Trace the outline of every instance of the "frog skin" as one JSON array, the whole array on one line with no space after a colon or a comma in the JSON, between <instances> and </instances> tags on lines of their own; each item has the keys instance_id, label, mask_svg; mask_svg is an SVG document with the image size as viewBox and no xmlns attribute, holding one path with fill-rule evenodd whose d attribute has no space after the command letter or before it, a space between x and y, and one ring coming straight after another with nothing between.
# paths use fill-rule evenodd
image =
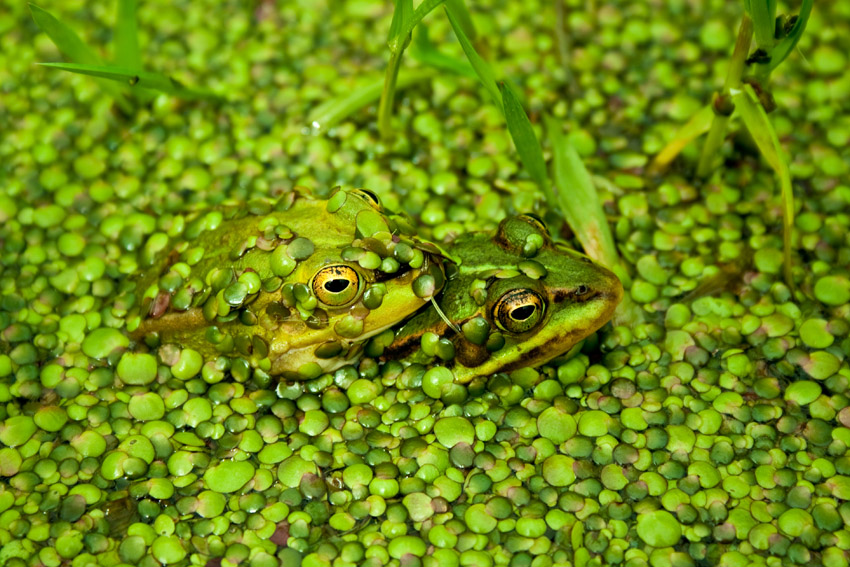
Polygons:
<instances>
[{"instance_id":1,"label":"frog skin","mask_svg":"<svg viewBox=\"0 0 850 567\"><path fill-rule=\"evenodd\" d=\"M415 237L407 219L382 209L374 195L364 190L337 190L326 200L316 198L300 187L277 201L256 201L242 207L200 213L191 218L180 235L165 242L152 254L142 254L143 274L137 285L137 307L129 313L127 327L131 337L152 347L169 344L198 351L208 361L224 354L232 363L286 379L310 379L358 358L364 340L407 318L441 290L444 280L441 255L436 247Z\"/></svg>"},{"instance_id":2,"label":"frog skin","mask_svg":"<svg viewBox=\"0 0 850 567\"><path fill-rule=\"evenodd\" d=\"M453 371L456 382L465 383L477 377L544 363L565 352L598 329L610 319L623 294L621 282L611 271L594 263L584 255L553 242L542 222L529 214L503 219L495 234L472 233L460 237L446 247L449 255L458 263L446 269L448 281L436 301L440 311L433 307L423 310L403 324L383 353L385 360L408 356L407 361L428 363L434 360L419 349L424 333L432 333L454 344L454 358L442 363Z\"/></svg>"}]
</instances>

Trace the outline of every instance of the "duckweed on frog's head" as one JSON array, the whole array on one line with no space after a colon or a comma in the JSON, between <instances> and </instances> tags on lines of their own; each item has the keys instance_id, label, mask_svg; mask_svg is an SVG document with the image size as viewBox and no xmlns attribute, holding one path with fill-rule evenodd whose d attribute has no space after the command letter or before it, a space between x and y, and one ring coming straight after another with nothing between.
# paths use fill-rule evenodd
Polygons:
<instances>
[{"instance_id":1,"label":"duckweed on frog's head","mask_svg":"<svg viewBox=\"0 0 850 567\"><path fill-rule=\"evenodd\" d=\"M260 372L292 379L311 378L338 367L359 355L363 340L408 317L440 290L445 279L436 248L415 238L405 218L382 210L375 196L366 191L338 190L326 201L299 189L276 201L253 202L244 207L213 211L194 216L177 236L153 235L142 253L142 264L149 266L137 285L138 310L127 319L132 336L152 346L170 343L197 350L210 359L222 354Z\"/></svg>"},{"instance_id":2,"label":"duckweed on frog's head","mask_svg":"<svg viewBox=\"0 0 850 567\"><path fill-rule=\"evenodd\" d=\"M425 310L411 319L401 327L384 355L400 356L422 346L424 352L413 354L414 358L427 357L426 341L440 337L453 345L453 357L437 352L452 370L458 382L467 382L476 377L543 363L563 353L607 322L623 295L622 284L612 272L574 251L553 243L544 225L532 215L522 215L503 220L495 234L475 233L459 237L450 247L450 255L459 262L448 271L448 281L437 300L444 318L434 309Z\"/></svg>"}]
</instances>

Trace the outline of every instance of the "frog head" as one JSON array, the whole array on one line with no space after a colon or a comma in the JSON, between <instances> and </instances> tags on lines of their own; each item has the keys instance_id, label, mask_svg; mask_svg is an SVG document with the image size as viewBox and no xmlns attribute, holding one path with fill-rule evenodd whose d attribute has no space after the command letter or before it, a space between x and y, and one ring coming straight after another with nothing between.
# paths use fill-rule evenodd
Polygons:
<instances>
[{"instance_id":1,"label":"frog head","mask_svg":"<svg viewBox=\"0 0 850 567\"><path fill-rule=\"evenodd\" d=\"M423 334L430 332L454 344L454 357L444 363L453 371L457 382L467 382L476 377L543 363L565 352L599 328L610 319L623 294L622 284L611 271L594 263L584 255L553 242L542 222L532 215L521 215L503 220L494 234L472 233L461 237L446 247L456 263L447 269L448 281L436 301L439 309L426 309L401 326L387 352L389 356L413 353L419 347Z\"/></svg>"},{"instance_id":2,"label":"frog head","mask_svg":"<svg viewBox=\"0 0 850 567\"><path fill-rule=\"evenodd\" d=\"M153 347L167 343L198 350L206 359L225 356L241 368L250 367L273 376L295 379L313 378L358 357L364 340L410 316L442 288L444 277L439 250L416 237L409 221L382 208L373 194L364 190L337 190L325 201L299 188L276 201L259 201L197 214L187 222L184 230L148 259L148 266L138 283L139 305L127 320L131 336Z\"/></svg>"}]
</instances>

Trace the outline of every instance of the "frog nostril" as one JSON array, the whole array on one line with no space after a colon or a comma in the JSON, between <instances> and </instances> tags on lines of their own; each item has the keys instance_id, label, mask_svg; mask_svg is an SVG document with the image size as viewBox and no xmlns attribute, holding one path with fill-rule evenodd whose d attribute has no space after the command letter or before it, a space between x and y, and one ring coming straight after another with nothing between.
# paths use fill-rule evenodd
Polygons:
<instances>
[{"instance_id":1,"label":"frog nostril","mask_svg":"<svg viewBox=\"0 0 850 567\"><path fill-rule=\"evenodd\" d=\"M580 285L576 288L575 293L576 296L581 296L586 294L589 290L588 286L584 285Z\"/></svg>"}]
</instances>

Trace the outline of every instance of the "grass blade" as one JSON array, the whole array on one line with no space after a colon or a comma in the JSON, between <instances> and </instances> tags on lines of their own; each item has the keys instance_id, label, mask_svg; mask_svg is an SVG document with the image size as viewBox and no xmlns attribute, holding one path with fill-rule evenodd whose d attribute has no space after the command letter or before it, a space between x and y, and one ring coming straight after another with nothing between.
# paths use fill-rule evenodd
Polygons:
<instances>
[{"instance_id":1,"label":"grass blade","mask_svg":"<svg viewBox=\"0 0 850 567\"><path fill-rule=\"evenodd\" d=\"M64 70L76 73L98 77L124 83L133 88L151 89L187 99L220 99L220 96L208 91L188 88L174 79L158 73L128 69L110 65L85 65L70 63L40 63L42 66Z\"/></svg>"},{"instance_id":2,"label":"grass blade","mask_svg":"<svg viewBox=\"0 0 850 567\"><path fill-rule=\"evenodd\" d=\"M41 30L47 34L62 54L75 63L93 65L101 64L101 59L82 40L72 29L45 10L32 3L29 6L33 18Z\"/></svg>"},{"instance_id":3,"label":"grass blade","mask_svg":"<svg viewBox=\"0 0 850 567\"><path fill-rule=\"evenodd\" d=\"M413 4L412 0L396 0L391 24L388 36L388 43L390 42L408 25L412 18L413 12Z\"/></svg>"},{"instance_id":4,"label":"grass blade","mask_svg":"<svg viewBox=\"0 0 850 567\"><path fill-rule=\"evenodd\" d=\"M308 117L309 123L314 130L327 130L350 116L355 112L377 100L381 94L384 84L383 80L377 79L361 87L353 89L350 94L328 100L312 110ZM400 90L421 81L431 79L436 73L431 69L420 69L399 72L396 88Z\"/></svg>"},{"instance_id":5,"label":"grass blade","mask_svg":"<svg viewBox=\"0 0 850 567\"><path fill-rule=\"evenodd\" d=\"M545 122L553 152L552 175L560 209L588 256L612 270L617 274L626 289L632 285L628 271L622 267L613 236L599 199L595 184L580 157L569 141L562 133L560 123L547 115ZM623 324L633 326L643 321L643 310L632 302L630 295L626 293L623 300L617 308L613 320L615 325Z\"/></svg>"},{"instance_id":6,"label":"grass blade","mask_svg":"<svg viewBox=\"0 0 850 567\"><path fill-rule=\"evenodd\" d=\"M611 231L599 201L598 195L590 174L567 137L562 134L560 125L555 119L547 117L546 123L553 154L552 175L560 206L566 220L590 257L609 267L616 266L619 262L619 258Z\"/></svg>"},{"instance_id":7,"label":"grass blade","mask_svg":"<svg viewBox=\"0 0 850 567\"><path fill-rule=\"evenodd\" d=\"M118 6L114 36L114 50L113 57L116 65L127 69L142 70L141 55L138 41L137 0L118 0Z\"/></svg>"},{"instance_id":8,"label":"grass blade","mask_svg":"<svg viewBox=\"0 0 850 567\"><path fill-rule=\"evenodd\" d=\"M411 36L409 32L403 36L397 36L411 22L413 10L412 0L396 0L390 29L388 42L391 46L389 61L385 73L385 77L378 108L378 128L381 139L388 139L391 133L391 119L402 55L405 49L410 42ZM396 37L400 37L400 43L394 43Z\"/></svg>"},{"instance_id":9,"label":"grass blade","mask_svg":"<svg viewBox=\"0 0 850 567\"><path fill-rule=\"evenodd\" d=\"M803 0L801 8L798 16L787 36L778 43L771 53L771 60L769 64L769 71L771 71L786 59L796 46L806 27L810 16L813 5L813 0Z\"/></svg>"},{"instance_id":10,"label":"grass blade","mask_svg":"<svg viewBox=\"0 0 850 567\"><path fill-rule=\"evenodd\" d=\"M508 128L522 162L532 179L538 186L543 193L550 207L554 207L558 205L548 177L541 146L535 134L530 121L518 98L509 85L501 82L500 87L504 108L505 117Z\"/></svg>"},{"instance_id":11,"label":"grass blade","mask_svg":"<svg viewBox=\"0 0 850 567\"><path fill-rule=\"evenodd\" d=\"M30 3L29 8L34 20L41 30L45 32L62 54L75 64L92 65L98 65L102 63L100 57L84 43L80 37L73 30L50 13L34 4ZM124 95L119 85L108 81L98 81L107 93L115 99L117 105L126 113L132 113L133 108Z\"/></svg>"},{"instance_id":12,"label":"grass blade","mask_svg":"<svg viewBox=\"0 0 850 567\"><path fill-rule=\"evenodd\" d=\"M757 46L762 49L769 50L773 47L774 40L775 24L776 0L750 0L749 5L750 16L753 21L754 33Z\"/></svg>"},{"instance_id":13,"label":"grass blade","mask_svg":"<svg viewBox=\"0 0 850 567\"><path fill-rule=\"evenodd\" d=\"M649 169L654 173L659 173L664 171L689 143L704 134L708 132L711 126L714 113L711 106L706 106L691 117L689 121L678 130L675 136L657 155L652 162Z\"/></svg>"},{"instance_id":14,"label":"grass blade","mask_svg":"<svg viewBox=\"0 0 850 567\"><path fill-rule=\"evenodd\" d=\"M477 32L475 28L470 14L463 0L446 0L445 5L446 10L452 13L458 23L466 35L471 41L475 41L477 38Z\"/></svg>"},{"instance_id":15,"label":"grass blade","mask_svg":"<svg viewBox=\"0 0 850 567\"><path fill-rule=\"evenodd\" d=\"M407 37L411 34L414 27L429 13L434 9L444 3L447 0L423 0L413 13L409 19L401 28L395 36L391 38L388 42L391 52L395 53L402 49L403 43Z\"/></svg>"},{"instance_id":16,"label":"grass blade","mask_svg":"<svg viewBox=\"0 0 850 567\"><path fill-rule=\"evenodd\" d=\"M466 56L485 88L499 108L502 108L502 98L492 69L488 63L479 55L464 32L460 23L455 17L450 10L446 10L451 25L457 37Z\"/></svg>"},{"instance_id":17,"label":"grass blade","mask_svg":"<svg viewBox=\"0 0 850 567\"><path fill-rule=\"evenodd\" d=\"M451 73L470 78L478 78L475 72L467 60L461 60L443 53L437 49L428 37L427 27L424 25L420 25L414 35L413 41L409 52L412 57L424 65L451 72Z\"/></svg>"},{"instance_id":18,"label":"grass blade","mask_svg":"<svg viewBox=\"0 0 850 567\"><path fill-rule=\"evenodd\" d=\"M784 273L786 284L792 289L794 288L791 265L791 239L794 220L794 203L790 172L776 133L764 109L758 101L754 90L748 85L744 85L744 89L732 91L732 95L736 106L736 110L742 119L745 126L752 136L763 157L774 170L779 179L783 206L783 235Z\"/></svg>"}]
</instances>

